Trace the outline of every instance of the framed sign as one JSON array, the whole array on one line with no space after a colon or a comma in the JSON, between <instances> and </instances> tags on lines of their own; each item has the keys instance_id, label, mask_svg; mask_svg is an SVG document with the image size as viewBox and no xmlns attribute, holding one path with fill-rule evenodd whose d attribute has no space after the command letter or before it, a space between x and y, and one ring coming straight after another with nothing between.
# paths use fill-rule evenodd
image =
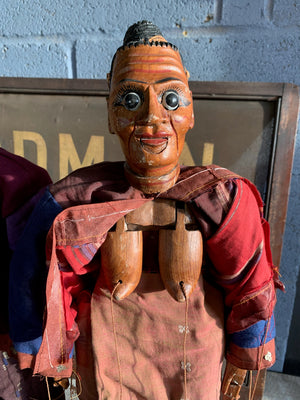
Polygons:
<instances>
[{"instance_id":1,"label":"framed sign","mask_svg":"<svg viewBox=\"0 0 300 400\"><path fill-rule=\"evenodd\" d=\"M219 164L253 181L259 189L265 203L265 215L271 225L271 242L274 264L279 265L287 206L295 137L297 126L299 99L298 87L292 84L270 83L220 82L191 82L190 86L193 93L195 114L195 127L187 135L186 143L181 156L181 163L187 165L198 165ZM0 102L1 116L0 145L7 150L22 156L47 169L54 182L77 168L106 160L113 161L122 160L123 156L117 137L108 133L106 103L107 89L106 80L35 79L19 78L0 78ZM255 399L261 399L265 374L261 374Z\"/></svg>"},{"instance_id":2,"label":"framed sign","mask_svg":"<svg viewBox=\"0 0 300 400\"><path fill-rule=\"evenodd\" d=\"M190 86L193 93L195 114L195 127L188 134L181 158L181 163L187 165L207 165L213 163L227 168L253 181L260 191L265 203L265 214L271 225L273 235L271 239L274 261L278 266L280 261L281 243L287 206L289 186L299 103L298 87L290 84L270 83L191 82ZM106 107L107 85L105 80L34 79L20 78L0 78L0 102L1 118L0 145L7 150L24 157L48 170L53 181L57 181L75 169L105 160L115 161L124 159L117 136L108 133Z\"/></svg>"}]
</instances>

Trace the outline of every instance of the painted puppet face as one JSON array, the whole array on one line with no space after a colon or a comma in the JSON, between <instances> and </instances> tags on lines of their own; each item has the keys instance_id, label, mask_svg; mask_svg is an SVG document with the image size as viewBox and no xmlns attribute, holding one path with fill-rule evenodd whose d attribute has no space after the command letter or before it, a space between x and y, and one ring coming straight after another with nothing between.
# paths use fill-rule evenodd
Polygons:
<instances>
[{"instance_id":1,"label":"painted puppet face","mask_svg":"<svg viewBox=\"0 0 300 400\"><path fill-rule=\"evenodd\" d=\"M173 170L178 164L178 160L183 148L186 132L193 127L194 121L192 98L188 85L188 81L178 52L169 47L142 45L121 50L117 53L112 71L110 91L108 102L109 126L110 132L118 135L128 165L135 174L143 176L162 176Z\"/></svg>"}]
</instances>

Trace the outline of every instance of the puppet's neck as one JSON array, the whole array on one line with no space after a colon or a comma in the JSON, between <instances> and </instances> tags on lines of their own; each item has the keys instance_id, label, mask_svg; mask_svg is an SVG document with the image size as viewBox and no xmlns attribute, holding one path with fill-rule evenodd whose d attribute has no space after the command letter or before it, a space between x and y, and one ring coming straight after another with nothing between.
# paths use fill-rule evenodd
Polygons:
<instances>
[{"instance_id":1,"label":"puppet's neck","mask_svg":"<svg viewBox=\"0 0 300 400\"><path fill-rule=\"evenodd\" d=\"M160 176L143 176L135 174L130 168L126 162L124 166L125 170L125 176L129 183L134 187L140 190L146 194L152 194L164 192L170 188L176 183L180 170L179 164L176 165L168 174Z\"/></svg>"}]
</instances>

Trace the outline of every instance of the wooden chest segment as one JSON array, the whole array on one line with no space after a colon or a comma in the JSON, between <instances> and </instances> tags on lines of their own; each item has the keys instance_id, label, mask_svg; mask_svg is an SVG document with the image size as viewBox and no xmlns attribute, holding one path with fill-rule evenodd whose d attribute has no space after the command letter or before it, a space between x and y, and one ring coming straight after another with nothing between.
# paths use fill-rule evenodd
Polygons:
<instances>
[{"instance_id":1,"label":"wooden chest segment","mask_svg":"<svg viewBox=\"0 0 300 400\"><path fill-rule=\"evenodd\" d=\"M101 248L101 265L106 284L116 300L121 300L128 296L136 287L139 283L142 271L143 255L143 241L142 230L159 230L159 240L158 250L159 258L159 269L164 286L175 300L182 302L186 300L192 292L199 278L202 262L202 237L194 219L184 204L168 200L156 200L150 201L119 220L113 231L108 232L107 237Z\"/></svg>"}]
</instances>

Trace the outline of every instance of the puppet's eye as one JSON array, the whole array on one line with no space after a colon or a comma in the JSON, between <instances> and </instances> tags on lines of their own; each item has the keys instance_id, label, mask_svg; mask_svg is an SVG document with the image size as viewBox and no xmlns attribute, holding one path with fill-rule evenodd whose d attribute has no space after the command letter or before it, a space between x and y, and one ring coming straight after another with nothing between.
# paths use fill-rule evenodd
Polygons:
<instances>
[{"instance_id":1,"label":"puppet's eye","mask_svg":"<svg viewBox=\"0 0 300 400\"><path fill-rule=\"evenodd\" d=\"M177 92L173 90L169 90L165 92L162 97L162 105L168 110L176 110L179 106L180 101L179 96Z\"/></svg>"},{"instance_id":2,"label":"puppet's eye","mask_svg":"<svg viewBox=\"0 0 300 400\"><path fill-rule=\"evenodd\" d=\"M125 108L131 111L138 109L142 102L140 96L135 92L128 92L124 97L122 102Z\"/></svg>"}]
</instances>

